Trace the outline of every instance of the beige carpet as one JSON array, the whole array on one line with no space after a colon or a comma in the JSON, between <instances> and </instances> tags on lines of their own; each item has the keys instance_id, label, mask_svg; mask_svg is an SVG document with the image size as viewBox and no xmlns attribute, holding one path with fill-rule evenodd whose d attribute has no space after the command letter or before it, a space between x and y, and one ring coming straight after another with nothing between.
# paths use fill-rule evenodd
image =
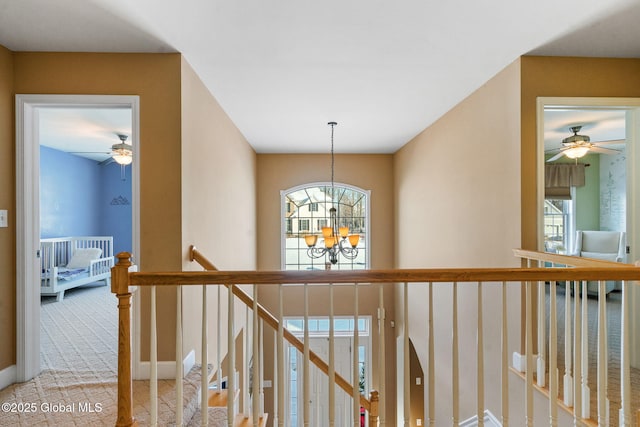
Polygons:
<instances>
[{"instance_id":1,"label":"beige carpet","mask_svg":"<svg viewBox=\"0 0 640 427\"><path fill-rule=\"evenodd\" d=\"M620 319L622 294L618 292L611 292L607 299L608 347L608 395L610 402L610 427L618 427L618 412L621 406L620 391ZM596 296L589 296L588 301L589 359L588 383L590 388L590 407L591 419L597 420L597 357L598 303ZM557 298L558 348L558 372L560 393L562 396L562 379L564 375L564 339L565 299L564 288L558 287ZM631 368L631 406L634 414L640 407L640 369ZM549 315L548 308L548 286L547 289L547 332ZM574 302L572 301L572 312Z\"/></svg>"},{"instance_id":2,"label":"beige carpet","mask_svg":"<svg viewBox=\"0 0 640 427\"><path fill-rule=\"evenodd\" d=\"M64 300L56 303L55 297L43 297L41 304L41 374L30 381L10 386L0 391L0 402L14 404L16 412L0 411L0 425L5 426L114 426L116 419L117 384L117 301L107 286L86 285L66 292ZM175 401L174 381L159 381L159 415L160 425L175 424ZM134 415L141 425L149 425L149 400L148 381L134 381ZM187 423L195 411L197 389L199 385L199 368L195 367L185 379L184 387L185 401L184 419Z\"/></svg>"}]
</instances>

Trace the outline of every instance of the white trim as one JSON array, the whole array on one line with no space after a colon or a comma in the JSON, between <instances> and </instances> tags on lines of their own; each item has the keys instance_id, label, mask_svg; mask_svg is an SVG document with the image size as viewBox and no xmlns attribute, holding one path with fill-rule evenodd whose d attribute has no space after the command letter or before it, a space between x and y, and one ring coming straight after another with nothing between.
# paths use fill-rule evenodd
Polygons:
<instances>
[{"instance_id":1,"label":"white trim","mask_svg":"<svg viewBox=\"0 0 640 427\"><path fill-rule=\"evenodd\" d=\"M0 390L1 390L12 384L16 383L17 379L17 369L16 365L11 365L6 368L0 370Z\"/></svg>"},{"instance_id":2,"label":"white trim","mask_svg":"<svg viewBox=\"0 0 640 427\"><path fill-rule=\"evenodd\" d=\"M39 227L39 143L37 122L38 116L38 108L71 106L78 107L130 108L132 115L132 133L134 162L132 166L132 234L134 254L140 254L140 189L139 185L140 141L139 96L130 95L35 95L16 94L16 267L16 380L20 382L27 381L40 373L40 300L37 252L40 232ZM139 325L134 320L133 327L135 337ZM139 354L134 354L134 361L139 360Z\"/></svg>"},{"instance_id":3,"label":"white trim","mask_svg":"<svg viewBox=\"0 0 640 427\"><path fill-rule=\"evenodd\" d=\"M176 361L159 361L157 373L158 375L158 379L175 379L176 367ZM195 350L192 349L183 360L183 379L195 365ZM145 361L138 364L138 371L139 377L133 378L136 380L150 380L150 362Z\"/></svg>"},{"instance_id":4,"label":"white trim","mask_svg":"<svg viewBox=\"0 0 640 427\"><path fill-rule=\"evenodd\" d=\"M640 112L640 98L621 98L611 97L607 98L591 97L538 97L536 101L537 141L536 153L537 169L537 228L538 250L544 251L544 221L543 217L544 189L544 106L579 109L579 110L600 109L625 110L637 113L626 115L627 127L626 131L628 160L636 151L636 145L640 143L638 136L640 132ZM627 191L627 229L628 243L631 247L631 254L628 258L632 262L634 257L640 257L640 211L640 200L636 200L636 194L640 189L631 190L628 184ZM640 367L640 313L630 322L631 350L631 366ZM627 183L636 184L637 180L638 168L629 166L630 160L627 161ZM632 308L640 306L640 289L633 289L631 297Z\"/></svg>"}]
</instances>

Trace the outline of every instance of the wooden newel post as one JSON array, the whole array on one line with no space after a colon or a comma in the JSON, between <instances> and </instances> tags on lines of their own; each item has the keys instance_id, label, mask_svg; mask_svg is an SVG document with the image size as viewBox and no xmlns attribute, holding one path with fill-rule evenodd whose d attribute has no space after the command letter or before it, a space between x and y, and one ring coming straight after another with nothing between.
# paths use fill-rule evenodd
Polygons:
<instances>
[{"instance_id":1,"label":"wooden newel post","mask_svg":"<svg viewBox=\"0 0 640 427\"><path fill-rule=\"evenodd\" d=\"M375 390L370 391L370 399L369 422L369 427L378 427L378 419L379 393Z\"/></svg>"},{"instance_id":2,"label":"wooden newel post","mask_svg":"<svg viewBox=\"0 0 640 427\"><path fill-rule=\"evenodd\" d=\"M118 299L118 307L119 313L118 328L118 408L116 426L137 426L138 424L133 415L131 363L131 348L130 344L131 340L130 320L131 310L131 294L129 290L129 268L132 264L130 260L131 254L126 252L122 252L117 254L118 263L111 269L111 291L115 294Z\"/></svg>"}]
</instances>

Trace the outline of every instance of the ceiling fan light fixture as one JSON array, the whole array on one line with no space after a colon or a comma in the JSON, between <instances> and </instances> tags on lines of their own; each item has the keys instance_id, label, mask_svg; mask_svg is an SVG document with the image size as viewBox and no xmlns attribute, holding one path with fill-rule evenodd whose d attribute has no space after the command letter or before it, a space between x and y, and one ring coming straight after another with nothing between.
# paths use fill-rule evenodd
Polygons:
<instances>
[{"instance_id":1,"label":"ceiling fan light fixture","mask_svg":"<svg viewBox=\"0 0 640 427\"><path fill-rule=\"evenodd\" d=\"M131 145L126 143L127 135L123 135L119 134L118 136L122 143L112 145L112 157L114 161L121 165L127 165L131 164L133 159L131 154L133 154Z\"/></svg>"},{"instance_id":2,"label":"ceiling fan light fixture","mask_svg":"<svg viewBox=\"0 0 640 427\"><path fill-rule=\"evenodd\" d=\"M581 158L587 154L589 150L589 146L578 146L570 148L563 152L568 158L573 159Z\"/></svg>"}]
</instances>

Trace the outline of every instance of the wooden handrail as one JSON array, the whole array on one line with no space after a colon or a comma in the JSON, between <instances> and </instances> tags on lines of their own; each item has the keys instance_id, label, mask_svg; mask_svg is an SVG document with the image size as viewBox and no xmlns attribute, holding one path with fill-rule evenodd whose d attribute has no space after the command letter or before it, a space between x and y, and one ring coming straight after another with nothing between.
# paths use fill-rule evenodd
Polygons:
<instances>
[{"instance_id":1,"label":"wooden handrail","mask_svg":"<svg viewBox=\"0 0 640 427\"><path fill-rule=\"evenodd\" d=\"M140 272L130 273L130 285L135 286L162 286L216 284L232 283L236 285L249 284L266 285L289 284L370 283L397 283L482 282L507 282L589 280L640 280L640 268L625 264L616 268L606 267L544 268L480 268L383 270L323 271L226 271L172 272Z\"/></svg>"},{"instance_id":2,"label":"wooden handrail","mask_svg":"<svg viewBox=\"0 0 640 427\"><path fill-rule=\"evenodd\" d=\"M513 249L513 252L516 257L557 264L576 267L591 267L614 268L623 268L628 267L631 265L622 263L591 258L556 254L544 252L519 249Z\"/></svg>"},{"instance_id":3,"label":"wooden handrail","mask_svg":"<svg viewBox=\"0 0 640 427\"><path fill-rule=\"evenodd\" d=\"M209 271L218 271L214 264L212 263L193 246L190 247L190 260L196 262ZM258 314L266 323L274 329L278 331L279 321L268 310L258 303ZM326 362L310 349L310 361L326 375L329 373L329 368ZM304 352L304 344L287 329L283 328L284 338L300 352ZM253 308L253 298L237 286L232 287L234 295L238 297L241 301L249 307ZM336 384L350 395L353 391L353 386L345 379L337 373L335 373ZM365 397L360 395L360 403L367 411L371 411L371 402ZM228 288L229 284L223 284Z\"/></svg>"}]
</instances>

